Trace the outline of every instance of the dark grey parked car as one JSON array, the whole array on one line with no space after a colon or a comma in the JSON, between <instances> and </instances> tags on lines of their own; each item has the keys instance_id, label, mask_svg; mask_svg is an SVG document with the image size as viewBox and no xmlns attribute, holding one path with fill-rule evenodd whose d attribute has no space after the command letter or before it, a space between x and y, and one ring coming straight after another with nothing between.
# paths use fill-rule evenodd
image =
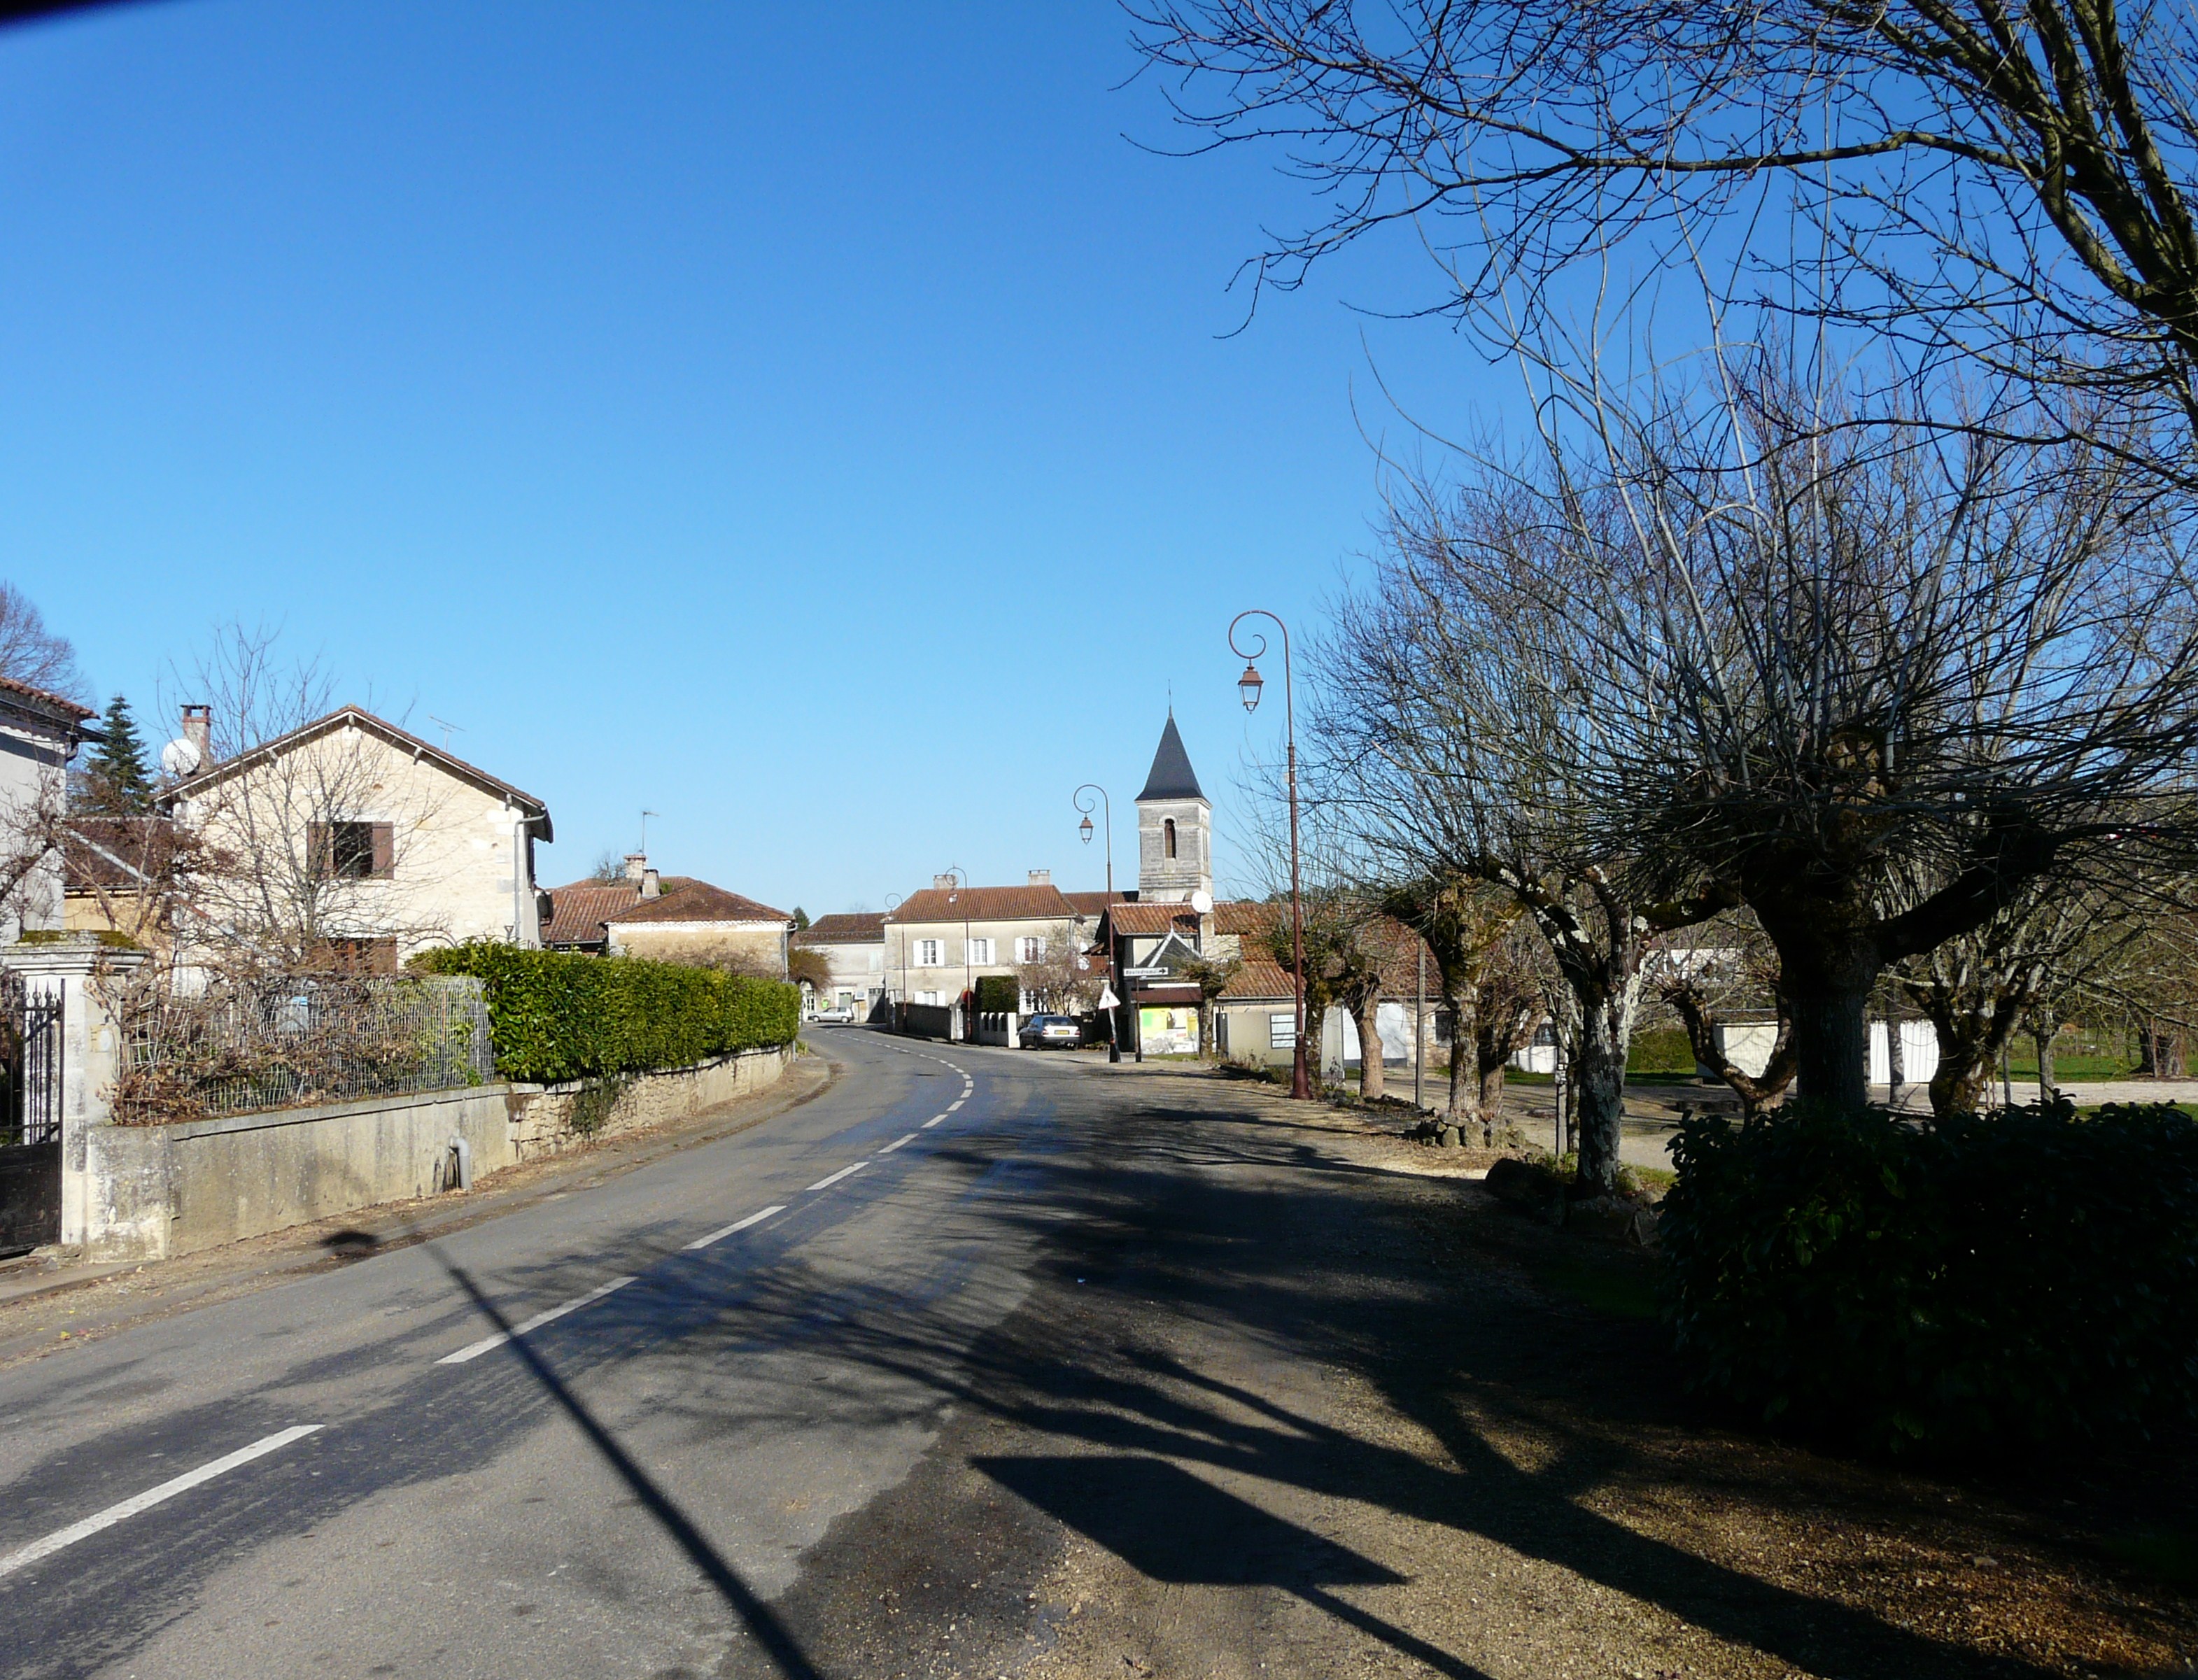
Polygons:
<instances>
[{"instance_id":1,"label":"dark grey parked car","mask_svg":"<svg viewBox=\"0 0 2198 1680\"><path fill-rule=\"evenodd\" d=\"M1017 1037L1021 1047L1026 1049L1061 1048L1079 1048L1083 1043L1082 1026L1075 1018L1067 1015L1040 1014L1029 1017L1020 1028Z\"/></svg>"}]
</instances>

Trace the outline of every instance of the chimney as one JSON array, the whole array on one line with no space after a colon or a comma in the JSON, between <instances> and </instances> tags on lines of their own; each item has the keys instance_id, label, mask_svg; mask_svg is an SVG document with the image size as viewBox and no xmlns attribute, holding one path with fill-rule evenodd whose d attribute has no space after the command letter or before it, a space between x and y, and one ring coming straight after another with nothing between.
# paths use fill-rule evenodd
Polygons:
<instances>
[{"instance_id":1,"label":"chimney","mask_svg":"<svg viewBox=\"0 0 2198 1680\"><path fill-rule=\"evenodd\" d=\"M644 900L651 900L659 898L661 892L659 873L654 868L645 868L641 874L640 898Z\"/></svg>"},{"instance_id":2,"label":"chimney","mask_svg":"<svg viewBox=\"0 0 2198 1680\"><path fill-rule=\"evenodd\" d=\"M635 852L624 855L625 878L637 884L642 882L648 870L645 853Z\"/></svg>"},{"instance_id":3,"label":"chimney","mask_svg":"<svg viewBox=\"0 0 2198 1680\"><path fill-rule=\"evenodd\" d=\"M1050 870L1050 869L1034 869L1028 871L1028 885L1033 887L1051 886Z\"/></svg>"},{"instance_id":4,"label":"chimney","mask_svg":"<svg viewBox=\"0 0 2198 1680\"><path fill-rule=\"evenodd\" d=\"M958 883L956 875L951 873L935 874L933 879L933 890L945 892L951 892L957 889Z\"/></svg>"},{"instance_id":5,"label":"chimney","mask_svg":"<svg viewBox=\"0 0 2198 1680\"><path fill-rule=\"evenodd\" d=\"M212 763L210 735L211 730L211 706L205 705L185 705L181 707L182 736L197 752L199 766L203 767Z\"/></svg>"}]
</instances>

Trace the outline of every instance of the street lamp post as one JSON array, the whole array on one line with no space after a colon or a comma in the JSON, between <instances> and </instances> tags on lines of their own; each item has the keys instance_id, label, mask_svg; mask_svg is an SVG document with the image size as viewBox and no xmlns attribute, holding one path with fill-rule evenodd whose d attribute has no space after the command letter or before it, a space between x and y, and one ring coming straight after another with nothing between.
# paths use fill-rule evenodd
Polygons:
<instances>
[{"instance_id":1,"label":"street lamp post","mask_svg":"<svg viewBox=\"0 0 2198 1680\"><path fill-rule=\"evenodd\" d=\"M1311 1095L1305 1039L1305 1017L1300 856L1300 818L1294 742L1294 692L1288 629L1279 616L1265 609L1247 609L1230 622L1228 638L1232 652L1247 660L1238 686L1247 712L1256 711L1265 683L1253 662L1265 654L1268 644L1264 634L1255 632L1256 648L1247 650L1237 644L1237 627L1246 618L1264 617L1274 622L1282 634L1285 674L1287 761L1286 782L1289 811L1293 969L1294 986L1294 1037L1291 1093L1294 1099L1308 1100Z\"/></svg>"},{"instance_id":2,"label":"street lamp post","mask_svg":"<svg viewBox=\"0 0 2198 1680\"><path fill-rule=\"evenodd\" d=\"M1072 796L1072 802L1083 817L1079 827L1083 843L1090 845L1094 826L1090 819L1091 805L1084 801L1082 796L1088 792L1098 793L1105 827L1106 878L1107 905L1112 909L1114 892L1111 853L1111 803L1106 790L1096 784L1082 784ZM1115 1011L1108 1011L1108 1061L1115 1064L1120 1061L1119 1035L1116 1027Z\"/></svg>"}]
</instances>

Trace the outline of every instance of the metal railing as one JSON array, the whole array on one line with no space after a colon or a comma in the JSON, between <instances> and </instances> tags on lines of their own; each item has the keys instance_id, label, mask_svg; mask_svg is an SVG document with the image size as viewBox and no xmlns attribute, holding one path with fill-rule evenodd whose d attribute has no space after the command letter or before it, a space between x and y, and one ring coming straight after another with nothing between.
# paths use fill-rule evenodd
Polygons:
<instances>
[{"instance_id":1,"label":"metal railing","mask_svg":"<svg viewBox=\"0 0 2198 1680\"><path fill-rule=\"evenodd\" d=\"M113 1107L123 1123L149 1124L479 1085L495 1077L483 984L470 977L310 977L217 985L195 997L149 990L122 1011L122 1062Z\"/></svg>"}]
</instances>

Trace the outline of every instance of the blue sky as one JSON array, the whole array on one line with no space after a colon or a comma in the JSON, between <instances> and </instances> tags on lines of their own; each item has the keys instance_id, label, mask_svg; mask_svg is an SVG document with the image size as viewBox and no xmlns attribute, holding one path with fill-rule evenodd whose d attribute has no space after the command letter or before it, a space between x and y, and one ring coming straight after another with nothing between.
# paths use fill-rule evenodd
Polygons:
<instances>
[{"instance_id":1,"label":"blue sky","mask_svg":"<svg viewBox=\"0 0 2198 1680\"><path fill-rule=\"evenodd\" d=\"M1441 424L1469 423L1505 383L1438 326L1372 321L1350 306L1423 300L1424 259L1402 242L1347 256L1233 336L1243 300L1224 288L1262 226L1303 215L1300 192L1249 153L1184 162L1130 143L1180 143L1103 0L1036 6L403 5L178 0L0 32L0 566L73 641L96 695L126 691L158 741L182 667L223 619L282 623L287 642L427 734L548 800L559 837L541 863L551 885L634 843L644 807L657 862L787 907L877 906L956 863L982 883L1050 866L1064 886L1099 885L1100 847L1078 845L1069 790L1096 779L1116 799L1118 873L1134 877L1131 807L1170 700L1212 799L1224 885L1243 885L1234 788L1246 753L1276 750L1279 707L1243 715L1224 631L1240 607L1267 605L1306 625L1370 542L1379 477L1364 430L1400 431L1373 389L1373 366Z\"/></svg>"}]
</instances>

